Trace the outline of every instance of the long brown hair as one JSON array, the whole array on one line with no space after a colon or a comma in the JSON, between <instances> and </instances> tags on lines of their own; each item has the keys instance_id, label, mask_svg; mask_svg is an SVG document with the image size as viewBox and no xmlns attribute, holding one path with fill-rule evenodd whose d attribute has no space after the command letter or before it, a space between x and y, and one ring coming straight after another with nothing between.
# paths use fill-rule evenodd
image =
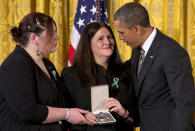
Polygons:
<instances>
[{"instance_id":1,"label":"long brown hair","mask_svg":"<svg viewBox=\"0 0 195 131\"><path fill-rule=\"evenodd\" d=\"M116 45L116 41L114 37L114 35L110 27L106 23L100 22L92 22L85 27L81 35L77 49L73 59L73 67L74 65L79 76L82 83L82 84L87 85L93 85L97 84L96 73L97 75L97 66L94 58L93 53L91 49L91 40L96 33L99 29L104 27L109 30L109 31L114 39L115 45L113 53L110 58L109 61L109 65L113 65L113 66L118 63L121 63L121 60L119 56L118 50Z\"/></svg>"}]
</instances>

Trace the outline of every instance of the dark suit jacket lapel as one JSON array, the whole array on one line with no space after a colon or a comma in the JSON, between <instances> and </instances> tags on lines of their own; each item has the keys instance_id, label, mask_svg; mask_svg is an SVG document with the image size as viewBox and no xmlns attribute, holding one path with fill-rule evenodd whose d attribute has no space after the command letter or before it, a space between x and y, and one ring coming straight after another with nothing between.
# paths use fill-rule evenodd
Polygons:
<instances>
[{"instance_id":1,"label":"dark suit jacket lapel","mask_svg":"<svg viewBox=\"0 0 195 131\"><path fill-rule=\"evenodd\" d=\"M132 68L133 82L136 94L137 96L138 93L138 89L137 91L138 87L138 82L137 71L137 67L140 55L140 53L139 49L134 49L132 53L131 61L132 65Z\"/></svg>"},{"instance_id":2,"label":"dark suit jacket lapel","mask_svg":"<svg viewBox=\"0 0 195 131\"><path fill-rule=\"evenodd\" d=\"M151 47L149 49L143 64L139 75L138 85L137 88L138 88L137 90L138 96L142 87L142 84L146 75L153 63L158 54L158 50L160 46L160 42L161 32L157 30L157 32L156 36L153 41Z\"/></svg>"}]
</instances>

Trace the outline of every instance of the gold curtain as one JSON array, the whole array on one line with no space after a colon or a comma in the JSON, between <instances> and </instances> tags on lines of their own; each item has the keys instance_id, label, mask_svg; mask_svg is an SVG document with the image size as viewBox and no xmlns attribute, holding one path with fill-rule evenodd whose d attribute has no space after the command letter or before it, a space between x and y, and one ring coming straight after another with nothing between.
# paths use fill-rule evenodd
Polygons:
<instances>
[{"instance_id":1,"label":"gold curtain","mask_svg":"<svg viewBox=\"0 0 195 131\"><path fill-rule=\"evenodd\" d=\"M70 41L72 25L74 20L74 16L76 9L78 0L0 0L0 61L0 65L3 61L14 48L16 44L12 41L11 36L9 31L11 27L18 25L19 21L27 14L34 11L45 13L53 17L56 22L58 29L58 34L60 38L58 42L57 51L49 56L49 58L55 65L59 73L60 73L63 68L67 66L68 53ZM118 35L113 25L113 16L115 11L124 4L128 2L135 1L140 3L145 6L148 10L150 17L151 24L159 29L163 32L177 41L187 50L190 56L193 68L195 68L195 0L107 0L107 4L109 23L113 30L117 40L117 44L119 48L119 52L122 59L124 61L129 59L131 54L131 49L123 43L118 39ZM193 69L193 74L195 77L195 72Z\"/></svg>"},{"instance_id":2,"label":"gold curtain","mask_svg":"<svg viewBox=\"0 0 195 131\"><path fill-rule=\"evenodd\" d=\"M42 12L47 14L54 18L57 24L58 30L58 34L60 38L58 42L57 51L49 56L49 58L55 65L59 73L60 73L63 68L67 66L68 53L71 35L71 31L78 0L0 0L0 60L0 64L14 48L15 44L12 40L9 31L11 27L18 25L19 21L27 14L31 12ZM113 18L114 12L124 4L128 2L135 1L140 3L145 6L148 10L150 17L151 24L159 29L163 32L177 41L187 50L190 56L193 69L195 66L195 0L107 0L108 17L110 25L112 28L116 37L120 55L123 61L128 60L131 54L131 49L121 41L118 39L118 35L114 27L113 22ZM193 71L193 75L195 76L195 71Z\"/></svg>"}]
</instances>

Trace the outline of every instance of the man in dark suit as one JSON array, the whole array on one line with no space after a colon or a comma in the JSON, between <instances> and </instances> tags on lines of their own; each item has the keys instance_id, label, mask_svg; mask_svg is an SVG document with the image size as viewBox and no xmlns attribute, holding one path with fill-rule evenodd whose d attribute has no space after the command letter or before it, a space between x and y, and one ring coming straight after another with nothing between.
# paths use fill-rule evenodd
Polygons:
<instances>
[{"instance_id":1,"label":"man in dark suit","mask_svg":"<svg viewBox=\"0 0 195 131\"><path fill-rule=\"evenodd\" d=\"M114 23L117 30L119 34L119 38L132 47L133 51L132 53L131 60L127 62L132 65L132 72L134 86L138 102L139 109L141 122L140 123L141 131L192 131L192 115L194 111L195 97L194 84L194 80L192 74L192 69L189 56L185 49L180 46L177 42L167 36L163 34L157 29L150 26L149 17L147 10L143 6L138 3L133 2L126 4L119 9L117 11L114 16Z\"/></svg>"}]
</instances>

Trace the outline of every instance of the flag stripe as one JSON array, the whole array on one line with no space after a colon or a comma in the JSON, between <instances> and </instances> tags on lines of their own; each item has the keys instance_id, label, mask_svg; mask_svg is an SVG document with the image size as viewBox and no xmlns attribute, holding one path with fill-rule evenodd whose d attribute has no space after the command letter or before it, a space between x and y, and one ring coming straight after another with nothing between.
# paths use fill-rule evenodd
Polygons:
<instances>
[{"instance_id":1,"label":"flag stripe","mask_svg":"<svg viewBox=\"0 0 195 131\"><path fill-rule=\"evenodd\" d=\"M77 48L80 37L80 35L78 31L75 27L74 24L72 28L71 42L73 48L76 49Z\"/></svg>"},{"instance_id":2,"label":"flag stripe","mask_svg":"<svg viewBox=\"0 0 195 131\"><path fill-rule=\"evenodd\" d=\"M70 44L69 55L69 59L70 63L72 63L73 57L75 50L72 45L73 44Z\"/></svg>"}]
</instances>

